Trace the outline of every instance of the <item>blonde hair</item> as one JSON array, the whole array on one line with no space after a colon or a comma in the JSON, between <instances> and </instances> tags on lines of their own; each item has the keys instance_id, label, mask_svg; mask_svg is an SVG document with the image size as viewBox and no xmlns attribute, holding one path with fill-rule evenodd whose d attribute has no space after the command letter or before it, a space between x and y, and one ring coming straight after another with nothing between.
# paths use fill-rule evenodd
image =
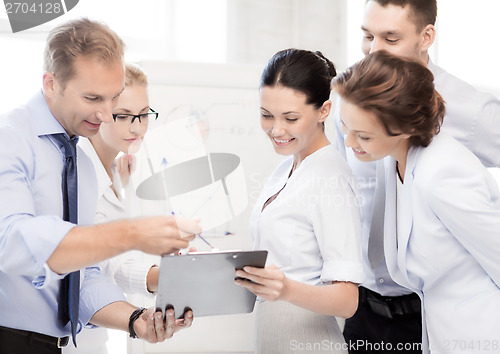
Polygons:
<instances>
[{"instance_id":1,"label":"blonde hair","mask_svg":"<svg viewBox=\"0 0 500 354\"><path fill-rule=\"evenodd\" d=\"M130 63L126 63L125 66L125 86L139 85L142 86L147 87L148 85L148 80L146 75L142 69L138 66L134 64Z\"/></svg>"},{"instance_id":2,"label":"blonde hair","mask_svg":"<svg viewBox=\"0 0 500 354\"><path fill-rule=\"evenodd\" d=\"M74 75L74 63L77 58L83 56L97 59L109 66L117 61L122 61L124 53L124 44L117 34L106 25L102 23L85 18L81 18L66 22L58 26L51 30L48 36L44 54L44 70L53 73L63 87Z\"/></svg>"}]
</instances>

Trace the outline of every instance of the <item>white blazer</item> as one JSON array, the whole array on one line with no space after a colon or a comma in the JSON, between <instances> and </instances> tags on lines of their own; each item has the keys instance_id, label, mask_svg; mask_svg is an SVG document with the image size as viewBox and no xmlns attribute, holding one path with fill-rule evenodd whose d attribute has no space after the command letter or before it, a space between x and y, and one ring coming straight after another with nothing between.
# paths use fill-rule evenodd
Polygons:
<instances>
[{"instance_id":1,"label":"white blazer","mask_svg":"<svg viewBox=\"0 0 500 354\"><path fill-rule=\"evenodd\" d=\"M427 148L409 148L398 216L396 200L396 162L391 157L385 160L386 185L385 228L384 249L389 271L395 281L419 294L422 301L423 339L423 351L435 353L483 352L500 352L500 195L497 183L474 155L451 136L440 133Z\"/></svg>"}]
</instances>

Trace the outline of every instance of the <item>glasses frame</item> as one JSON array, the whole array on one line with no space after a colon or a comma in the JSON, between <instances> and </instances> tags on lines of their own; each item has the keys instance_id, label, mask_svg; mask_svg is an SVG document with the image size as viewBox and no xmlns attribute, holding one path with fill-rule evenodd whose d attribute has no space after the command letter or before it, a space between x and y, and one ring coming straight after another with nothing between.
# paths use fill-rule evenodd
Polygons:
<instances>
[{"instance_id":1,"label":"glasses frame","mask_svg":"<svg viewBox=\"0 0 500 354\"><path fill-rule=\"evenodd\" d=\"M138 114L136 115L132 114L120 113L116 114L112 114L113 120L115 122L117 122L117 116L125 116L132 117L130 123L131 124L133 124L136 119L138 119L140 124L141 122L142 124L141 117L141 116L148 115L148 119L150 115L151 116L154 116L154 120L158 119L159 113L154 110L151 108L148 109L150 110L146 113Z\"/></svg>"}]
</instances>

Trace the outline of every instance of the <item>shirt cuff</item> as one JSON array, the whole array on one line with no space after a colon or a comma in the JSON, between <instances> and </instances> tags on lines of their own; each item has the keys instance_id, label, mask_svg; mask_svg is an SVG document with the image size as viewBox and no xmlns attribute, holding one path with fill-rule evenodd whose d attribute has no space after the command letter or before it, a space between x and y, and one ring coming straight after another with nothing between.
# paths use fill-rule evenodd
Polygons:
<instances>
[{"instance_id":1,"label":"shirt cuff","mask_svg":"<svg viewBox=\"0 0 500 354\"><path fill-rule=\"evenodd\" d=\"M362 263L358 262L340 261L329 261L324 263L321 276L321 280L324 282L333 281L346 281L356 283L363 283L365 276Z\"/></svg>"},{"instance_id":2,"label":"shirt cuff","mask_svg":"<svg viewBox=\"0 0 500 354\"><path fill-rule=\"evenodd\" d=\"M122 301L126 302L125 296L119 287L111 282L99 272L98 268L86 268L85 277L80 293L80 309L79 319L84 326L88 326L89 321L95 313L104 307L114 302Z\"/></svg>"},{"instance_id":3,"label":"shirt cuff","mask_svg":"<svg viewBox=\"0 0 500 354\"><path fill-rule=\"evenodd\" d=\"M131 267L130 272L130 283L129 285L131 293L140 294L151 298L155 296L155 294L148 291L147 286L147 275L150 270L154 265L147 263L136 263L135 267Z\"/></svg>"},{"instance_id":4,"label":"shirt cuff","mask_svg":"<svg viewBox=\"0 0 500 354\"><path fill-rule=\"evenodd\" d=\"M43 267L43 270L44 274L39 276L35 278L32 282L35 288L39 289L43 289L46 285L46 284L50 284L53 282L63 279L67 274L60 274L53 272L49 266L45 263Z\"/></svg>"},{"instance_id":5,"label":"shirt cuff","mask_svg":"<svg viewBox=\"0 0 500 354\"><path fill-rule=\"evenodd\" d=\"M49 216L43 216L39 217L35 217L28 220L20 225L20 234L23 238L30 252L37 261L40 267L44 264L58 246L61 241L76 225L59 219L57 217ZM31 237L34 233L38 237Z\"/></svg>"},{"instance_id":6,"label":"shirt cuff","mask_svg":"<svg viewBox=\"0 0 500 354\"><path fill-rule=\"evenodd\" d=\"M138 261L138 256L134 250L114 257L99 264L102 273L114 282L127 294L138 294L153 298L154 295L149 292L147 288L147 275L153 265L151 262Z\"/></svg>"}]
</instances>

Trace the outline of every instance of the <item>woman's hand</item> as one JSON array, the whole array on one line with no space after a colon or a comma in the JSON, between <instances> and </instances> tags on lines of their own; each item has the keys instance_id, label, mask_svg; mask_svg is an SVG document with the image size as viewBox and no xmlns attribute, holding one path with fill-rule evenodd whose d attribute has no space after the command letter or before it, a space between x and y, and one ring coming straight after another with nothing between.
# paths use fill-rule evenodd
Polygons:
<instances>
[{"instance_id":1,"label":"woman's hand","mask_svg":"<svg viewBox=\"0 0 500 354\"><path fill-rule=\"evenodd\" d=\"M236 279L235 283L246 288L258 296L268 301L285 300L288 289L288 279L282 271L278 269L275 265L271 265L264 268L259 268L247 266L240 270L236 270L236 276L244 279Z\"/></svg>"},{"instance_id":2,"label":"woman's hand","mask_svg":"<svg viewBox=\"0 0 500 354\"><path fill-rule=\"evenodd\" d=\"M122 182L122 186L125 187L128 183L130 176L135 170L137 165L136 162L136 157L133 155L121 155L117 160L117 170L120 176L121 182Z\"/></svg>"},{"instance_id":3,"label":"woman's hand","mask_svg":"<svg viewBox=\"0 0 500 354\"><path fill-rule=\"evenodd\" d=\"M286 277L275 265L263 268L245 267L241 270L236 270L236 276L244 279L236 279L235 283L246 288L265 300L270 301L282 300L317 313L345 318L349 318L354 315L358 305L358 285L354 283L343 281L332 281L330 285L325 284L322 286L306 284L300 282Z\"/></svg>"}]
</instances>

